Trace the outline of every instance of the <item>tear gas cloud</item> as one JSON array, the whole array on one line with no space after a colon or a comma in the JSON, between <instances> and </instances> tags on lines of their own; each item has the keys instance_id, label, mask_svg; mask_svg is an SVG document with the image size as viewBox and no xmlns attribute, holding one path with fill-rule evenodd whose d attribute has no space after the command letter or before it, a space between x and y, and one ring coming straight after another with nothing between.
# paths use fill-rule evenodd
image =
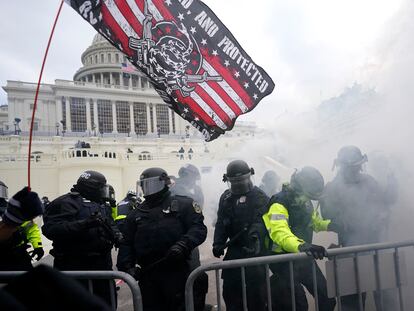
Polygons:
<instances>
[{"instance_id":1,"label":"tear gas cloud","mask_svg":"<svg viewBox=\"0 0 414 311\"><path fill-rule=\"evenodd\" d=\"M408 0L396 15L385 25L383 35L369 59L369 64L362 69L364 78L356 81L354 85L345 87L343 93L334 98L324 102L314 110L293 114L285 113L275 117L274 125L252 139L247 139L228 154L229 160L239 158L245 160L256 170L255 182L258 186L262 176L266 170L273 169L281 176L282 181L288 181L294 169L309 165L315 166L323 173L326 182L331 180L337 172L332 170L332 165L339 149L345 145L355 145L368 155L368 163L364 166L364 170L375 177L381 186L385 187L389 176L393 174L398 181L399 194L398 201L393 207L393 223L399 222L398 231L392 231L390 239L409 239L411 235L405 230L412 230L405 214L411 210L410 186L412 184L414 161L411 135L414 131L414 124L411 119L414 114L414 107L412 101L414 94L412 83L414 76L414 20L414 4ZM217 198L216 203L210 202L206 207L205 212L210 219L208 208L215 209L220 195L227 186L221 182L227 163L214 163L211 173L203 176L203 184L208 197Z\"/></svg>"}]
</instances>

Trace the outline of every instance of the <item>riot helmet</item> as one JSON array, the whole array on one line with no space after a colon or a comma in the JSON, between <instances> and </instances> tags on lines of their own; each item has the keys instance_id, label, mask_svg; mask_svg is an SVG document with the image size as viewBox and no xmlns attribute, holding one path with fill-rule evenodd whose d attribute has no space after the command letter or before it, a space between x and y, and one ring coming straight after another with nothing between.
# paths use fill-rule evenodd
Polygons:
<instances>
[{"instance_id":1,"label":"riot helmet","mask_svg":"<svg viewBox=\"0 0 414 311\"><path fill-rule=\"evenodd\" d=\"M133 190L128 190L128 191L124 200L133 201L131 202L136 202L137 200L137 192Z\"/></svg>"},{"instance_id":2,"label":"riot helmet","mask_svg":"<svg viewBox=\"0 0 414 311\"><path fill-rule=\"evenodd\" d=\"M146 200L150 196L156 195L164 192L168 191L168 187L171 183L170 178L165 170L161 168L155 167L153 168L149 168L143 171L141 175L140 174L140 179L137 183L137 193L142 193Z\"/></svg>"},{"instance_id":3,"label":"riot helmet","mask_svg":"<svg viewBox=\"0 0 414 311\"><path fill-rule=\"evenodd\" d=\"M115 191L112 185L108 184L105 184L102 191L103 195L103 198L102 198L104 202L111 202L115 201Z\"/></svg>"},{"instance_id":4,"label":"riot helmet","mask_svg":"<svg viewBox=\"0 0 414 311\"><path fill-rule=\"evenodd\" d=\"M191 164L186 164L180 168L178 172L179 177L182 178L188 178L194 180L200 180L201 178L200 172L198 168L195 166Z\"/></svg>"},{"instance_id":5,"label":"riot helmet","mask_svg":"<svg viewBox=\"0 0 414 311\"><path fill-rule=\"evenodd\" d=\"M75 191L79 192L84 198L94 202L100 203L102 202L106 192L108 191L106 187L106 179L104 175L96 171L89 170L82 173L78 179L76 184L74 186Z\"/></svg>"},{"instance_id":6,"label":"riot helmet","mask_svg":"<svg viewBox=\"0 0 414 311\"><path fill-rule=\"evenodd\" d=\"M301 170L296 170L291 177L290 183L291 187L296 193L304 195L309 199L314 200L318 200L321 196L323 192L324 188L324 180L321 174L316 168L307 166L302 168Z\"/></svg>"},{"instance_id":7,"label":"riot helmet","mask_svg":"<svg viewBox=\"0 0 414 311\"><path fill-rule=\"evenodd\" d=\"M0 182L0 199L2 199L7 200L8 198L8 188L6 184L1 181Z\"/></svg>"},{"instance_id":8,"label":"riot helmet","mask_svg":"<svg viewBox=\"0 0 414 311\"><path fill-rule=\"evenodd\" d=\"M338 153L337 158L334 163L335 166L343 167L360 166L366 162L368 161L367 155L365 154L363 155L361 151L358 147L354 146L345 146L340 149Z\"/></svg>"},{"instance_id":9,"label":"riot helmet","mask_svg":"<svg viewBox=\"0 0 414 311\"><path fill-rule=\"evenodd\" d=\"M270 196L277 192L277 190L280 180L280 178L275 171L271 170L267 170L269 171L266 171L262 178L260 188L269 196Z\"/></svg>"},{"instance_id":10,"label":"riot helmet","mask_svg":"<svg viewBox=\"0 0 414 311\"><path fill-rule=\"evenodd\" d=\"M253 187L253 183L251 180L251 175L254 175L254 169L249 167L245 161L241 160L234 160L227 165L226 174L223 175L223 181L228 183L229 188L231 192L236 195L247 194Z\"/></svg>"},{"instance_id":11,"label":"riot helmet","mask_svg":"<svg viewBox=\"0 0 414 311\"><path fill-rule=\"evenodd\" d=\"M334 162L334 167L338 166L340 170L340 175L344 178L345 182L352 183L359 182L361 175L362 165L368 161L367 155L363 155L361 151L358 147L354 146L344 146L339 150L337 158Z\"/></svg>"}]
</instances>

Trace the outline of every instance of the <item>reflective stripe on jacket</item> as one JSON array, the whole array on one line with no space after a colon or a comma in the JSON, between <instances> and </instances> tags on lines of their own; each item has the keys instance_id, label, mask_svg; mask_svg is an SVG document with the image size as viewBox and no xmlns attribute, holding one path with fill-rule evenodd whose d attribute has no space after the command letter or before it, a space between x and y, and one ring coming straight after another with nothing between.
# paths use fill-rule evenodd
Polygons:
<instances>
[{"instance_id":1,"label":"reflective stripe on jacket","mask_svg":"<svg viewBox=\"0 0 414 311\"><path fill-rule=\"evenodd\" d=\"M299 246L305 242L304 240L292 233L289 223L289 213L285 206L279 203L273 203L266 214L262 217L272 244L270 248L273 252L278 253L288 252L289 253L295 253L299 252ZM326 231L331 220L325 220L321 218L318 212L315 209L312 214L310 225L315 232Z\"/></svg>"}]
</instances>

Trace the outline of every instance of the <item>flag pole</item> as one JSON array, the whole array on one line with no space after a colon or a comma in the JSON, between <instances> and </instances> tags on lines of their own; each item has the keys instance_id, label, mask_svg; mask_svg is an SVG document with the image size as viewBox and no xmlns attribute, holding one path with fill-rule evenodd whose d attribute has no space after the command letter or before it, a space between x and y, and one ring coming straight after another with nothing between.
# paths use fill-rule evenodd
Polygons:
<instances>
[{"instance_id":1,"label":"flag pole","mask_svg":"<svg viewBox=\"0 0 414 311\"><path fill-rule=\"evenodd\" d=\"M65 0L62 0L59 6L54 22L49 38L42 64L38 80L35 96L32 115L30 129L29 143L28 156L28 187L30 192L31 186L31 154L32 142L34 122L37 105L38 96L44 68L46 61L49 49L53 36L57 22L59 18L64 1Z\"/></svg>"}]
</instances>

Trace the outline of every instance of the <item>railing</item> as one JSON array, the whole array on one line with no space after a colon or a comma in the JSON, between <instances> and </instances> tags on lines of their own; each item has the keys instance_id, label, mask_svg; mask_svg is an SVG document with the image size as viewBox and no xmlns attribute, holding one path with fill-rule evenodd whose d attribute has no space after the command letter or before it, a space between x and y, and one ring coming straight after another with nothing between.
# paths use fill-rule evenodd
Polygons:
<instances>
[{"instance_id":1,"label":"railing","mask_svg":"<svg viewBox=\"0 0 414 311\"><path fill-rule=\"evenodd\" d=\"M393 310L406 310L402 288L405 274L404 257L399 248L414 247L414 240L394 243L382 243L332 249L328 250L328 259L326 263L327 277L327 293L330 298L336 298L337 311L341 311L343 303L341 297L352 295L357 295L357 304L360 311L364 310L364 293L375 291L377 310L386 311L384 307L384 290L392 288L398 288L398 297L392 297L399 301L393 305ZM295 282L294 263L310 259L305 253L299 253L233 260L216 262L200 266L192 272L187 280L185 289L186 311L194 311L193 290L194 281L203 273L209 271L214 271L216 279L217 304L218 310L222 310L220 283L220 270L240 268L241 278L241 293L243 304L243 310L247 311L246 268L254 266L264 266L265 271L264 280L267 296L266 306L268 311L272 311L272 299L270 275L270 271L275 265L284 263L288 265L289 272L291 309L296 310ZM318 287L316 273L316 263L313 259L311 264L313 291L309 291L314 297L315 309L317 311L321 308L318 302ZM392 272L391 280L383 276L388 275ZM277 298L273 303L277 303Z\"/></svg>"},{"instance_id":2,"label":"railing","mask_svg":"<svg viewBox=\"0 0 414 311\"><path fill-rule=\"evenodd\" d=\"M93 289L92 280L111 280L120 279L124 281L128 286L131 292L134 311L142 311L143 309L141 292L137 281L128 274L118 271L63 271L61 272L75 279L80 280L88 280L88 289L93 295ZM5 283L25 273L25 271L6 271L4 272L0 272L0 283ZM116 301L115 297L116 293L114 287L110 286L111 291L112 289L111 302L111 306L112 310L116 310Z\"/></svg>"}]
</instances>

